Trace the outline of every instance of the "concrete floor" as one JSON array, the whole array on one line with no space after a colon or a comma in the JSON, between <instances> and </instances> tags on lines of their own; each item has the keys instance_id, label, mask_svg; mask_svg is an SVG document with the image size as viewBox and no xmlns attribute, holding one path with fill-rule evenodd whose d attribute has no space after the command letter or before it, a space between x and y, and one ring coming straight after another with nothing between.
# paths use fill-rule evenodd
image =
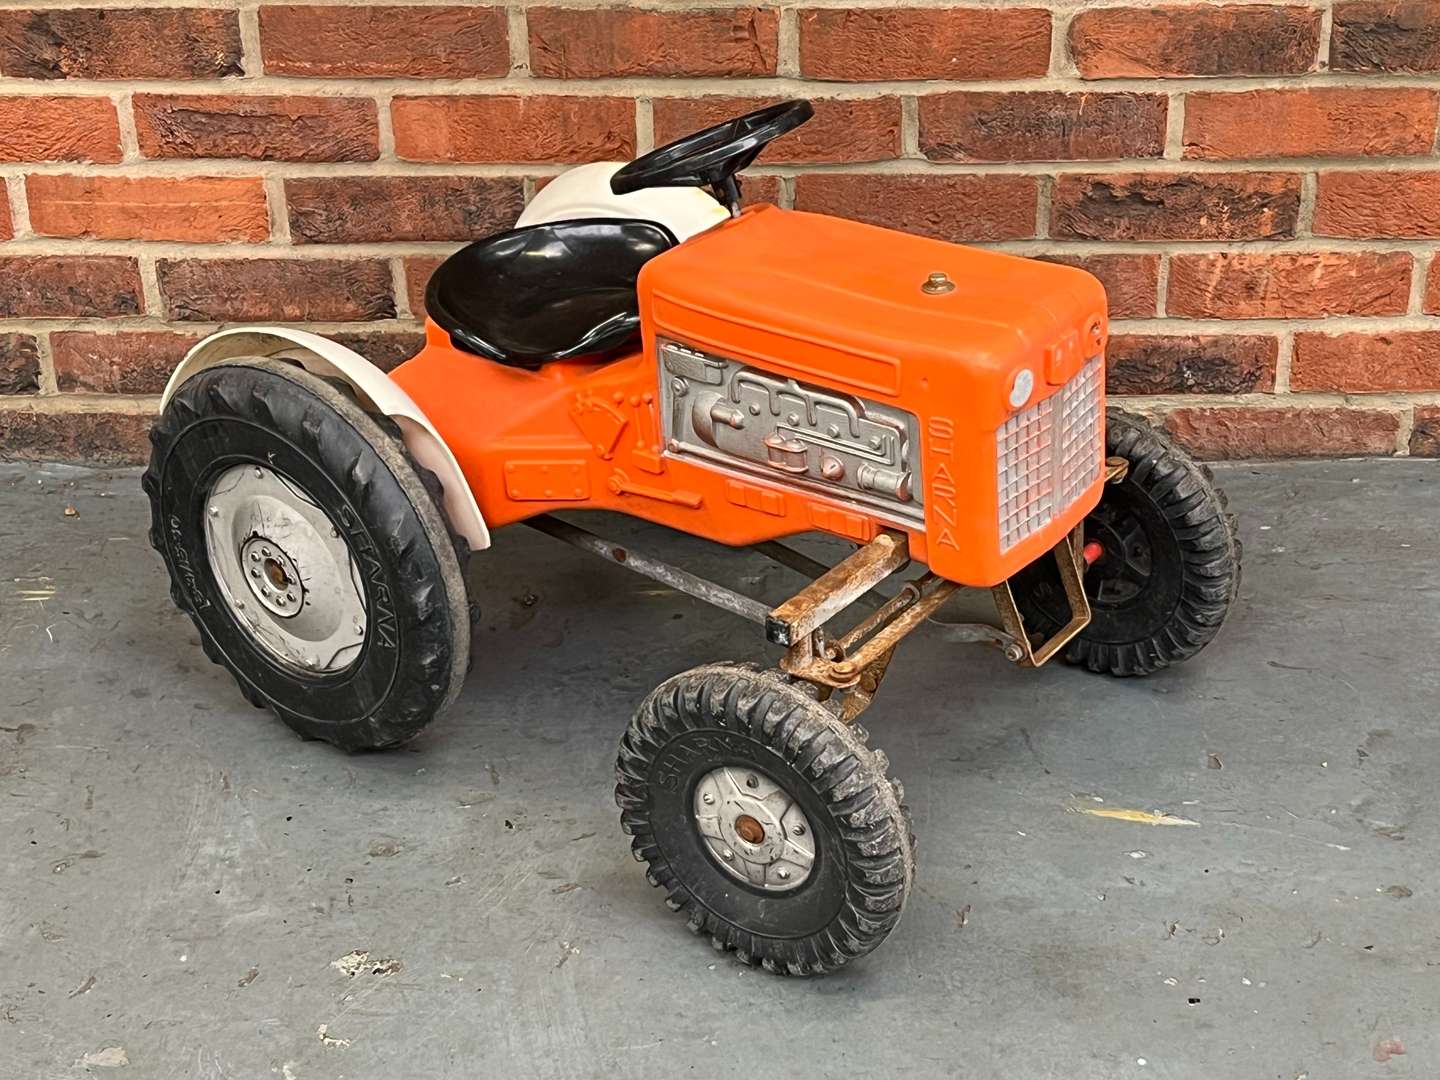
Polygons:
<instances>
[{"instance_id":1,"label":"concrete floor","mask_svg":"<svg viewBox=\"0 0 1440 1080\"><path fill-rule=\"evenodd\" d=\"M924 632L906 645L867 724L906 784L920 842L919 884L898 930L881 950L838 977L796 982L746 970L690 936L630 858L611 798L614 746L633 706L654 683L689 665L761 653L752 628L524 529L509 529L471 568L486 613L460 705L405 750L354 757L299 739L242 700L228 675L205 661L189 623L172 609L135 474L0 465L0 1077L26 1080L84 1075L157 1078L730 1077L1303 1078L1434 1077L1440 1069L1436 664L1440 641L1440 465L1414 461L1230 467L1218 471L1240 513L1248 560L1242 598L1222 639L1190 666L1143 681L1113 681L1058 667L1027 676L987 651L945 645ZM797 581L759 559L659 534L655 547L771 598ZM1167 809L1199 827L1156 827L1086 815L1093 808Z\"/></svg>"}]
</instances>

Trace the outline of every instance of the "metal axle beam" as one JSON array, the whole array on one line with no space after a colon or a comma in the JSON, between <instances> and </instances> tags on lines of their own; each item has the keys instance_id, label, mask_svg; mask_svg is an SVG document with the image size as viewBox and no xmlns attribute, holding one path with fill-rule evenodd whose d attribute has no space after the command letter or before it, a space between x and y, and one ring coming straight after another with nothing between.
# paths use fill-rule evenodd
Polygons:
<instances>
[{"instance_id":1,"label":"metal axle beam","mask_svg":"<svg viewBox=\"0 0 1440 1080\"><path fill-rule=\"evenodd\" d=\"M788 649L779 666L791 675L817 686L826 698L835 690L848 692L840 714L849 723L870 704L901 641L935 613L960 586L928 573L905 583L895 596L887 598L871 590L910 563L907 537L901 532L883 532L832 568L778 543L755 545L761 553L815 580L776 608L677 567L632 546L619 544L547 514L525 522L539 531L764 627L769 640ZM1072 619L1045 643L1032 644L1008 581L991 590L1003 625L973 624L946 625L943 632L953 640L998 645L1010 661L1035 668L1045 663L1089 623L1090 610L1083 586L1083 526L1079 526L1052 550L1071 609ZM858 601L871 610L852 629L833 638L823 629L831 619ZM1124 475L1124 463L1113 459L1107 463L1106 478L1113 482Z\"/></svg>"},{"instance_id":2,"label":"metal axle beam","mask_svg":"<svg viewBox=\"0 0 1440 1080\"><path fill-rule=\"evenodd\" d=\"M616 544L588 531L549 515L539 515L524 522L541 532L712 605L764 626L770 615L771 608L762 602L678 568L631 546Z\"/></svg>"}]
</instances>

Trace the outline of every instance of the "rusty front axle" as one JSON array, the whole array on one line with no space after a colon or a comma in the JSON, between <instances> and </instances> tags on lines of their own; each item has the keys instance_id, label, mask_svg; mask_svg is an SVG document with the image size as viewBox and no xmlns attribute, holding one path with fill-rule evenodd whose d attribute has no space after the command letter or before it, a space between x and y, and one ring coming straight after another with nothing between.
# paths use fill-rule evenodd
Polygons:
<instances>
[{"instance_id":1,"label":"rusty front axle","mask_svg":"<svg viewBox=\"0 0 1440 1080\"><path fill-rule=\"evenodd\" d=\"M884 598L875 588L909 565L908 541L903 533L885 531L831 568L778 542L757 545L755 550L815 580L775 608L625 545L613 543L569 523L544 514L527 522L542 532L764 626L768 640L787 649L779 665L788 675L816 686L825 700L839 690L845 694L840 715L850 722L870 705L899 643L935 613L961 586L927 572L904 582L893 596ZM1031 641L1008 580L991 589L1001 625L982 623L944 624L948 640L997 646L1013 664L1036 668L1046 663L1089 624L1091 614L1083 583L1084 572L1099 554L1084 542L1083 525L1078 526L1052 550L1071 611L1071 619L1046 641ZM855 625L837 637L827 634L825 624L856 603L871 610ZM1106 482L1119 482L1128 471L1125 459L1109 458L1105 463Z\"/></svg>"}]
</instances>

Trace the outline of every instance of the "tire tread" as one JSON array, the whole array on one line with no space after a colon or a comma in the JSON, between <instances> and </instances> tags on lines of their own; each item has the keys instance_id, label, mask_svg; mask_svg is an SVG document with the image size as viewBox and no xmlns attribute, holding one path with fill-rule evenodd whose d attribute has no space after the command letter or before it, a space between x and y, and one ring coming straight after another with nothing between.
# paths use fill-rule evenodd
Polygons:
<instances>
[{"instance_id":1,"label":"tire tread","mask_svg":"<svg viewBox=\"0 0 1440 1080\"><path fill-rule=\"evenodd\" d=\"M456 699L468 669L471 619L463 570L469 545L451 529L442 511L440 479L410 456L392 419L363 410L346 383L314 375L291 361L262 358L240 358L202 371L180 387L150 431L152 454L141 482L153 509L150 540L171 570L173 602L194 622L207 658L230 671L245 698L257 707L268 708L301 735L330 742L348 751L387 748L407 741ZM189 602L169 559L161 524L161 483L167 451L192 423L212 415L247 417L272 431L282 431L342 486L358 508L383 524L406 547L428 542L440 565L442 582L421 582L410 593L416 607L410 651L399 666L403 676L379 708L369 715L334 724L316 724L263 692L231 665L213 640L201 616ZM375 450L373 457L343 461L328 436L335 424L347 424ZM382 489L393 481L410 506L401 512ZM260 373L272 378L226 378L235 370ZM291 386L276 386L277 377Z\"/></svg>"},{"instance_id":2,"label":"tire tread","mask_svg":"<svg viewBox=\"0 0 1440 1080\"><path fill-rule=\"evenodd\" d=\"M745 665L716 664L693 669L664 682L644 700L622 740L616 766L616 799L636 859L647 864L647 880L665 890L667 907L685 916L687 927L719 951L733 953L741 963L784 975L814 975L832 971L873 950L893 931L913 882L914 861L908 811L897 798L897 785L885 775L888 762L814 700L780 674ZM662 744L690 729L694 719L724 718L723 724L768 743L825 801L846 847L846 896L833 923L803 938L761 938L731 923L698 903L664 858L650 828L646 767Z\"/></svg>"}]
</instances>

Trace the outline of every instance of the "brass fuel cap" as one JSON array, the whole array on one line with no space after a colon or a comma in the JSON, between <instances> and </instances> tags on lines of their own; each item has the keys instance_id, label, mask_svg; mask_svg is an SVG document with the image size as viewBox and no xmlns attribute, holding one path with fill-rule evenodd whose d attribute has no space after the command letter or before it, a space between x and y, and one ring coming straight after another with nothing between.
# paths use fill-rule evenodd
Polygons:
<instances>
[{"instance_id":1,"label":"brass fuel cap","mask_svg":"<svg viewBox=\"0 0 1440 1080\"><path fill-rule=\"evenodd\" d=\"M955 285L944 272L932 272L921 286L921 291L930 295L936 295L948 293L955 289Z\"/></svg>"}]
</instances>

